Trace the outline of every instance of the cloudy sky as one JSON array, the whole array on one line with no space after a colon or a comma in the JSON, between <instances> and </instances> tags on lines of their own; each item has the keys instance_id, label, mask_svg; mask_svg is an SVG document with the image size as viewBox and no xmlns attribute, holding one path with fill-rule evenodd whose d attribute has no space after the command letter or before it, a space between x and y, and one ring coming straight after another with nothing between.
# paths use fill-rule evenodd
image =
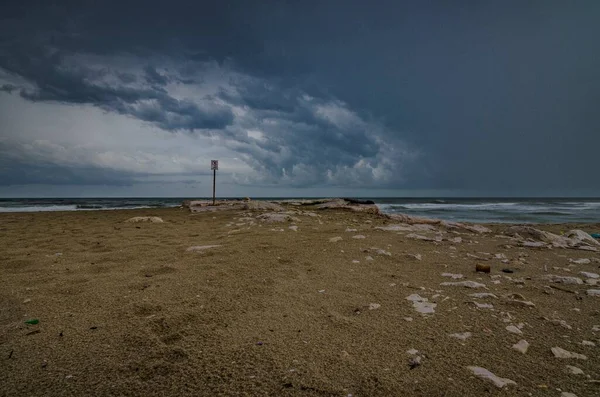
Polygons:
<instances>
[{"instance_id":1,"label":"cloudy sky","mask_svg":"<svg viewBox=\"0 0 600 397\"><path fill-rule=\"evenodd\" d=\"M0 197L98 196L209 196L212 190L210 160L219 158L218 193L227 196L554 195L600 195L598 151L600 147L600 1L283 1L57 1L5 1L0 14Z\"/></svg>"}]
</instances>

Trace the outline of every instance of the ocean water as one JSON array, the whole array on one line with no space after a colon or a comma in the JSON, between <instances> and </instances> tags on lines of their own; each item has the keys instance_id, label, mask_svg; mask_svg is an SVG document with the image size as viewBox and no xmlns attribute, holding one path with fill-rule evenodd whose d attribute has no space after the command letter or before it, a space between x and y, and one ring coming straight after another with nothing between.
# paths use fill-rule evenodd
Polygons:
<instances>
[{"instance_id":1,"label":"ocean water","mask_svg":"<svg viewBox=\"0 0 600 397\"><path fill-rule=\"evenodd\" d=\"M565 199L539 198L511 199L465 198L371 198L385 213L398 213L463 222L488 223L600 223L600 199ZM186 198L52 198L50 199L0 199L0 212L76 211L110 210L144 208L166 208L179 206ZM283 199L281 198L264 198L268 199Z\"/></svg>"}]
</instances>

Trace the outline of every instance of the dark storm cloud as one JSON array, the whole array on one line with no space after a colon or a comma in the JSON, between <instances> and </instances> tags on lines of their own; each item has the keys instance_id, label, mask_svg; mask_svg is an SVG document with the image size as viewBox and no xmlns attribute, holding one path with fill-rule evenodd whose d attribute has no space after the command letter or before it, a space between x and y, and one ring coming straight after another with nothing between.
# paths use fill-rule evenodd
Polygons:
<instances>
[{"instance_id":1,"label":"dark storm cloud","mask_svg":"<svg viewBox=\"0 0 600 397\"><path fill-rule=\"evenodd\" d=\"M570 2L544 1L487 3L463 2L418 2L403 4L391 1L259 2L168 2L145 2L141 13L139 2L78 2L70 6L21 3L6 8L0 30L0 67L33 84L19 90L29 100L89 104L135 117L168 130L211 129L234 140L226 144L248 157L244 159L269 180L283 179L295 166L298 170L296 181L308 184L327 182L327 172L338 169L338 180L366 180L374 176L367 171L347 169L364 157L389 172L406 166L399 145L403 142L425 154L406 170L412 177L387 179L396 187L523 190L541 188L568 189L596 187L596 152L600 144L600 113L596 112L600 102L600 49L596 41L600 34L600 3L595 1ZM169 79L185 84L196 83L194 62L214 61L256 79L236 84L237 92L222 92L218 98L231 105L247 107L250 115L236 126L230 109L207 97L201 105L171 97L164 88ZM119 71L121 85L103 86L98 83L108 71L65 65L64 56L82 53L105 55L128 53L143 58L158 54L181 63L176 73L159 70L145 61L146 73L141 79ZM337 126L314 113L321 101L341 104L371 124ZM258 128L265 133L265 142L243 139L243 128ZM301 101L305 92L315 99L311 105ZM134 85L142 79L149 85ZM372 125L382 126L373 134Z\"/></svg>"}]
</instances>

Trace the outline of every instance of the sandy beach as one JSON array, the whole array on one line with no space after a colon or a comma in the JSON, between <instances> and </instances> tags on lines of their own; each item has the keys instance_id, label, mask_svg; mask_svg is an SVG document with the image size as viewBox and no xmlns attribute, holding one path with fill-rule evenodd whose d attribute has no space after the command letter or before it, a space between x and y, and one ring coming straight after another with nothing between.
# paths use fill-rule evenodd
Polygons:
<instances>
[{"instance_id":1,"label":"sandy beach","mask_svg":"<svg viewBox=\"0 0 600 397\"><path fill-rule=\"evenodd\" d=\"M511 225L488 225L490 233L423 225L388 226L400 224L396 220L361 212L288 208L292 211L277 222L258 211L237 210L191 213L185 209L0 214L0 396L212 396L216 395L329 396L565 396L600 396L600 296L595 296L600 260L599 251L529 245L507 233ZM598 231L600 224L535 226L558 235L572 229ZM132 217L158 216L163 222L125 222ZM490 266L490 273L475 273L476 265ZM499 378L481 375L484 368Z\"/></svg>"}]
</instances>

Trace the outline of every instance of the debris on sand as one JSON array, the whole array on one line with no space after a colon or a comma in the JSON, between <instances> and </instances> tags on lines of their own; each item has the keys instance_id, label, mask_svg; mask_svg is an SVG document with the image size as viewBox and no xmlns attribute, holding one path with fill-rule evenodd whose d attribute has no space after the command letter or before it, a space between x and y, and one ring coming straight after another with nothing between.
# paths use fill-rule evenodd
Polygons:
<instances>
[{"instance_id":1,"label":"debris on sand","mask_svg":"<svg viewBox=\"0 0 600 397\"><path fill-rule=\"evenodd\" d=\"M151 216L140 216L138 217L133 217L126 220L125 222L130 223L148 222L153 223L164 223L163 219L159 217Z\"/></svg>"},{"instance_id":2,"label":"debris on sand","mask_svg":"<svg viewBox=\"0 0 600 397\"><path fill-rule=\"evenodd\" d=\"M467 368L476 376L482 379L490 382L500 389L508 385L516 385L516 382L512 380L506 378L502 378L497 376L488 370L484 368L476 366L468 366Z\"/></svg>"},{"instance_id":3,"label":"debris on sand","mask_svg":"<svg viewBox=\"0 0 600 397\"><path fill-rule=\"evenodd\" d=\"M429 302L427 298L424 298L417 294L412 294L405 298L413 303L413 308L418 312L424 315L433 314L437 305L436 303Z\"/></svg>"},{"instance_id":4,"label":"debris on sand","mask_svg":"<svg viewBox=\"0 0 600 397\"><path fill-rule=\"evenodd\" d=\"M478 288L486 288L485 284L480 283L469 280L468 281L452 282L444 282L439 285L444 286L453 286L469 288L475 289Z\"/></svg>"},{"instance_id":5,"label":"debris on sand","mask_svg":"<svg viewBox=\"0 0 600 397\"><path fill-rule=\"evenodd\" d=\"M587 360L587 356L578 353L570 352L566 350L559 347L552 347L551 350L554 355L556 358L567 359L576 359Z\"/></svg>"},{"instance_id":6,"label":"debris on sand","mask_svg":"<svg viewBox=\"0 0 600 397\"><path fill-rule=\"evenodd\" d=\"M268 212L270 213L265 213L260 215L256 217L258 220L269 223L280 222L300 222L300 219L299 219L288 214L272 212Z\"/></svg>"},{"instance_id":7,"label":"debris on sand","mask_svg":"<svg viewBox=\"0 0 600 397\"><path fill-rule=\"evenodd\" d=\"M212 248L221 247L221 245L206 245L204 246L192 246L186 249L186 251L191 252L201 252Z\"/></svg>"},{"instance_id":8,"label":"debris on sand","mask_svg":"<svg viewBox=\"0 0 600 397\"><path fill-rule=\"evenodd\" d=\"M522 334L522 331L517 327L513 325L510 325L505 328L508 332L509 332L520 335Z\"/></svg>"},{"instance_id":9,"label":"debris on sand","mask_svg":"<svg viewBox=\"0 0 600 397\"><path fill-rule=\"evenodd\" d=\"M464 341L472 336L472 333L470 332L465 332L461 333L456 333L450 334L447 336L454 338L459 339Z\"/></svg>"},{"instance_id":10,"label":"debris on sand","mask_svg":"<svg viewBox=\"0 0 600 397\"><path fill-rule=\"evenodd\" d=\"M527 352L529 345L529 343L525 340L523 339L521 340L512 346L513 349L523 354L524 354Z\"/></svg>"}]
</instances>

